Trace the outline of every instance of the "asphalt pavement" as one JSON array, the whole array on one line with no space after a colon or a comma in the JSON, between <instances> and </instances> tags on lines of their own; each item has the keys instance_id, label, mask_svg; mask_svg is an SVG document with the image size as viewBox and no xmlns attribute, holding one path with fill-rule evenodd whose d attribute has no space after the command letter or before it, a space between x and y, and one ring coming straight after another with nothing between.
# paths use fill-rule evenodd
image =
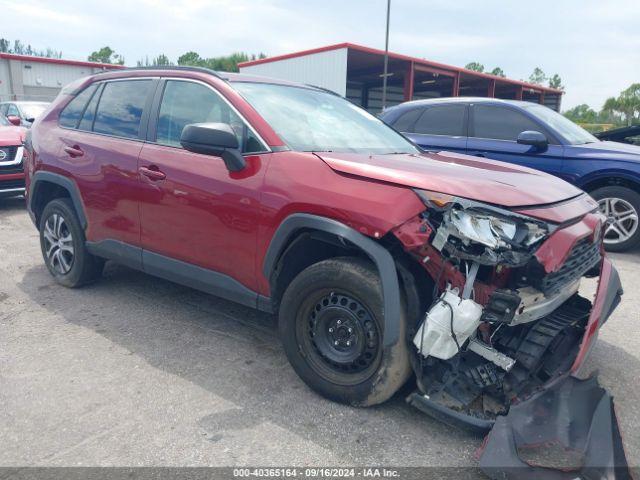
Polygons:
<instances>
[{"instance_id":1,"label":"asphalt pavement","mask_svg":"<svg viewBox=\"0 0 640 480\"><path fill-rule=\"evenodd\" d=\"M376 466L452 466L475 467L480 438L441 424L405 404L403 391L384 405L366 409L352 408L326 401L307 388L290 367L278 341L273 317L109 262L102 281L74 291L55 284L42 262L37 234L20 200L0 200L0 466ZM601 383L614 394L630 465L640 466L640 252L611 255L622 277L625 294L621 305L604 327L588 364L600 372Z\"/></svg>"}]
</instances>

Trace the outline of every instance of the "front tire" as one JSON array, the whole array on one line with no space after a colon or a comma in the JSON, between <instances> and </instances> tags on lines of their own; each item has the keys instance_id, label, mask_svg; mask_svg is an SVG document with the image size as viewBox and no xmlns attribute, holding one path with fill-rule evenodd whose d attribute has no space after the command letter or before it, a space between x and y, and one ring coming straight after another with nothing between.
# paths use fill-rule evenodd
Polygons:
<instances>
[{"instance_id":1,"label":"front tire","mask_svg":"<svg viewBox=\"0 0 640 480\"><path fill-rule=\"evenodd\" d=\"M104 264L104 260L90 254L86 249L84 232L76 215L73 205L68 198L60 198L52 201L46 205L41 216L39 225L41 249L46 266L51 274L57 282L67 287L73 288L78 287L93 281L101 276Z\"/></svg>"},{"instance_id":2,"label":"front tire","mask_svg":"<svg viewBox=\"0 0 640 480\"><path fill-rule=\"evenodd\" d=\"M381 283L377 271L370 263L358 258L344 257L322 261L306 268L291 282L282 298L279 316L279 330L286 354L293 368L306 384L321 395L337 402L360 406L374 405L386 401L405 383L411 372L408 349L405 340L405 318L400 319L400 343L385 350L382 345L383 331L383 301Z\"/></svg>"},{"instance_id":3,"label":"front tire","mask_svg":"<svg viewBox=\"0 0 640 480\"><path fill-rule=\"evenodd\" d=\"M604 246L607 251L622 252L633 248L640 244L640 194L628 188L620 186L608 186L594 190L590 194L598 203L603 214L607 216L609 223L604 236Z\"/></svg>"}]
</instances>

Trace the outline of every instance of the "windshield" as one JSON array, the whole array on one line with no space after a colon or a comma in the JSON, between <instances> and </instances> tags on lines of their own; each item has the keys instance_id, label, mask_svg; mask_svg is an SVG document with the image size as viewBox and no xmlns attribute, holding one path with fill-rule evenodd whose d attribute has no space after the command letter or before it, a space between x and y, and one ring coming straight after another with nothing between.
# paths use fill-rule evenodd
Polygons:
<instances>
[{"instance_id":1,"label":"windshield","mask_svg":"<svg viewBox=\"0 0 640 480\"><path fill-rule=\"evenodd\" d=\"M243 82L234 82L234 86L270 125L292 150L301 151L325 151L379 154L398 153L417 153L418 149L394 130L387 126L381 121L343 98L333 94L309 88L283 85Z\"/></svg>"},{"instance_id":2,"label":"windshield","mask_svg":"<svg viewBox=\"0 0 640 480\"><path fill-rule=\"evenodd\" d=\"M0 125L3 126L7 126L11 125L9 121L4 116L0 114Z\"/></svg>"},{"instance_id":3,"label":"windshield","mask_svg":"<svg viewBox=\"0 0 640 480\"><path fill-rule=\"evenodd\" d=\"M558 132L562 137L566 139L569 144L575 145L595 142L599 140L584 129L562 115L544 106L535 104L531 104L524 107L532 114Z\"/></svg>"},{"instance_id":4,"label":"windshield","mask_svg":"<svg viewBox=\"0 0 640 480\"><path fill-rule=\"evenodd\" d=\"M49 105L46 103L38 103L34 104L23 104L19 106L22 111L25 119L34 119L41 115L47 107Z\"/></svg>"}]
</instances>

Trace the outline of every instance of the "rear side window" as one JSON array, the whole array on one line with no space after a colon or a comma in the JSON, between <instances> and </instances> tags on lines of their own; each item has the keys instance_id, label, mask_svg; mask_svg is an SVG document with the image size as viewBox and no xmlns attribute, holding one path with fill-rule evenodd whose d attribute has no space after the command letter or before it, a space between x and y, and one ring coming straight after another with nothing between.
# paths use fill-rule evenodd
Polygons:
<instances>
[{"instance_id":1,"label":"rear side window","mask_svg":"<svg viewBox=\"0 0 640 480\"><path fill-rule=\"evenodd\" d=\"M99 133L128 138L138 138L143 110L152 82L151 80L111 81L104 86L97 110L93 131Z\"/></svg>"},{"instance_id":2,"label":"rear side window","mask_svg":"<svg viewBox=\"0 0 640 480\"><path fill-rule=\"evenodd\" d=\"M95 84L89 86L77 95L62 111L59 118L59 124L64 127L71 128L76 128L84 111L88 101L90 100L97 87Z\"/></svg>"},{"instance_id":3,"label":"rear side window","mask_svg":"<svg viewBox=\"0 0 640 480\"><path fill-rule=\"evenodd\" d=\"M466 136L465 129L465 105L444 105L440 106L435 106L427 108L415 124L414 133L434 135L453 136Z\"/></svg>"},{"instance_id":4,"label":"rear side window","mask_svg":"<svg viewBox=\"0 0 640 480\"><path fill-rule=\"evenodd\" d=\"M475 105L473 113L473 137L502 140L516 141L519 134L524 131L531 130L540 131L540 127L535 122L516 110L508 108L486 105Z\"/></svg>"},{"instance_id":5,"label":"rear side window","mask_svg":"<svg viewBox=\"0 0 640 480\"><path fill-rule=\"evenodd\" d=\"M166 84L160 106L156 134L156 143L181 148L180 139L182 131L186 125L194 123L222 123L230 125L237 137L243 153L253 153L267 150L242 120L224 100L209 87L193 82L168 80Z\"/></svg>"},{"instance_id":6,"label":"rear side window","mask_svg":"<svg viewBox=\"0 0 640 480\"><path fill-rule=\"evenodd\" d=\"M413 127L417 119L419 118L423 111L424 110L419 108L415 108L400 115L400 116L392 125L394 129L400 132L412 132Z\"/></svg>"}]
</instances>

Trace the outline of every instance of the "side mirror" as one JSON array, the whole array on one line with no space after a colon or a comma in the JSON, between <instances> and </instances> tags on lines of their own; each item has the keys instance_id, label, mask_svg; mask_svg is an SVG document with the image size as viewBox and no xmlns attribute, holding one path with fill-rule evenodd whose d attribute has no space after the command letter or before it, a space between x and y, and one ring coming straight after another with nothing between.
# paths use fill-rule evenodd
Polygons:
<instances>
[{"instance_id":1,"label":"side mirror","mask_svg":"<svg viewBox=\"0 0 640 480\"><path fill-rule=\"evenodd\" d=\"M180 142L184 149L192 152L201 154L221 157L230 171L235 172L242 170L246 166L246 162L239 149L239 144L236 136L232 129L228 124L218 123L199 123L185 125L181 135Z\"/></svg>"},{"instance_id":2,"label":"side mirror","mask_svg":"<svg viewBox=\"0 0 640 480\"><path fill-rule=\"evenodd\" d=\"M35 117L29 117L31 118L26 118L25 121L31 124L35 121Z\"/></svg>"},{"instance_id":3,"label":"side mirror","mask_svg":"<svg viewBox=\"0 0 640 480\"><path fill-rule=\"evenodd\" d=\"M20 126L21 124L21 120L19 117L12 115L10 115L6 117L9 122L13 125L16 126Z\"/></svg>"},{"instance_id":4,"label":"side mirror","mask_svg":"<svg viewBox=\"0 0 640 480\"><path fill-rule=\"evenodd\" d=\"M545 135L540 132L536 131L523 131L518 135L517 140L517 144L528 145L533 146L540 150L543 150L547 148L549 143Z\"/></svg>"}]
</instances>

